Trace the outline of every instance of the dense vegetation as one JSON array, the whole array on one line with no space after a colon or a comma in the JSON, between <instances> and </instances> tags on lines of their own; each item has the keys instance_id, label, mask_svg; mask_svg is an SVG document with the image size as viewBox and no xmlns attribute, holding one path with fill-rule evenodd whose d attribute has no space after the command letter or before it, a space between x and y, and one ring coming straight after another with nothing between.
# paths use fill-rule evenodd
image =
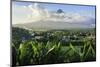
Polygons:
<instances>
[{"instance_id":1,"label":"dense vegetation","mask_svg":"<svg viewBox=\"0 0 100 67\"><path fill-rule=\"evenodd\" d=\"M83 31L79 30L75 31L71 30L72 31L68 30L63 30L57 31L59 30L42 31L36 31L28 30L20 28L13 27L12 30L12 65L14 66L19 65L17 66L22 65L30 65L47 64L64 63L80 62L91 61L95 61L96 59L96 51L95 36L95 32L94 28L93 30L85 30Z\"/></svg>"}]
</instances>

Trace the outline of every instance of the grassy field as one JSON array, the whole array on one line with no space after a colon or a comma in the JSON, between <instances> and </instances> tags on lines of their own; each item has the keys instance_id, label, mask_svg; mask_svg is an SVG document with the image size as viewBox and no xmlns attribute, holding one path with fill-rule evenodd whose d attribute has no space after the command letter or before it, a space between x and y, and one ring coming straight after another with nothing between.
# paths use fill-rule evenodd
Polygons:
<instances>
[{"instance_id":1,"label":"grassy field","mask_svg":"<svg viewBox=\"0 0 100 67\"><path fill-rule=\"evenodd\" d=\"M79 62L94 61L96 60L96 48L95 33L95 29L75 30L77 31L73 30L56 30L42 31L38 31L28 30L20 28L13 27L12 30L12 65L14 66L18 66L23 65L21 66L28 65L33 65L48 64L65 63Z\"/></svg>"}]
</instances>

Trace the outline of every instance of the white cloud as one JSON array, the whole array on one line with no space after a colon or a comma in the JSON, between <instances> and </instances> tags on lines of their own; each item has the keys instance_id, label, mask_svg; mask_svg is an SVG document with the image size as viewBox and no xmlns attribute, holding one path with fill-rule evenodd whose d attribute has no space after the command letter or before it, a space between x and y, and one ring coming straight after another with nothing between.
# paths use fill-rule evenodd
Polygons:
<instances>
[{"instance_id":1,"label":"white cloud","mask_svg":"<svg viewBox=\"0 0 100 67\"><path fill-rule=\"evenodd\" d=\"M62 22L75 23L75 22L79 23L83 22L82 23L90 19L89 17L85 17L80 15L81 14L77 14L73 13L75 14L63 13L59 14L55 12L56 13L53 13L49 11L45 8L43 7L39 7L41 6L37 3L33 3L35 4L31 4L27 6L20 6L13 4L12 13L12 18L13 22L11 23L15 24L19 24L20 22L20 24L25 23L27 23L39 21L52 21L59 22L57 21Z\"/></svg>"},{"instance_id":2,"label":"white cloud","mask_svg":"<svg viewBox=\"0 0 100 67\"><path fill-rule=\"evenodd\" d=\"M25 23L34 22L42 20L47 18L48 16L49 18L49 13L47 9L43 8L40 7L39 4L35 3L27 6L20 6L13 4L12 11L12 18L13 24L17 24L21 23L19 24Z\"/></svg>"},{"instance_id":3,"label":"white cloud","mask_svg":"<svg viewBox=\"0 0 100 67\"><path fill-rule=\"evenodd\" d=\"M13 5L12 8L12 23L14 24L25 23L23 22L28 21L27 15L31 14L31 11L26 7L28 6L23 6Z\"/></svg>"}]
</instances>

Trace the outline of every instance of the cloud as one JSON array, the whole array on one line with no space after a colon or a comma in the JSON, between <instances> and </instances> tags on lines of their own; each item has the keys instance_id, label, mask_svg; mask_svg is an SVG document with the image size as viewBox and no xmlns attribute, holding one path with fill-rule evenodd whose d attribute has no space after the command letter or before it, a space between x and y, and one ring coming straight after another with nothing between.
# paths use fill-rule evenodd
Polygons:
<instances>
[{"instance_id":1,"label":"cloud","mask_svg":"<svg viewBox=\"0 0 100 67\"><path fill-rule=\"evenodd\" d=\"M12 23L14 24L18 24L27 22L28 20L27 16L31 14L31 11L26 7L28 6L21 6L13 4L12 9Z\"/></svg>"},{"instance_id":2,"label":"cloud","mask_svg":"<svg viewBox=\"0 0 100 67\"><path fill-rule=\"evenodd\" d=\"M29 5L28 7L30 11L31 10L32 11L30 19L31 18L34 20L32 21L36 21L43 20L45 18L47 18L47 12L48 14L47 10L39 6L39 4L35 3L33 5Z\"/></svg>"},{"instance_id":3,"label":"cloud","mask_svg":"<svg viewBox=\"0 0 100 67\"><path fill-rule=\"evenodd\" d=\"M89 17L79 15L81 14L75 13L71 14L67 13L57 13L56 11L54 12L47 11L49 10L45 8L40 6L38 3L34 3L26 6L20 5L21 6L14 4L13 3L12 12L12 18L13 24L18 24L31 23L31 22L36 23L34 22L39 23L36 21L51 21L58 22L73 23L88 23L91 18Z\"/></svg>"},{"instance_id":4,"label":"cloud","mask_svg":"<svg viewBox=\"0 0 100 67\"><path fill-rule=\"evenodd\" d=\"M21 6L14 4L13 3L12 12L12 16L13 24L21 24L26 23L39 21L45 19L49 17L49 13L48 10L42 7L40 7L40 5L36 3L32 4L31 4L27 6L19 5Z\"/></svg>"}]
</instances>

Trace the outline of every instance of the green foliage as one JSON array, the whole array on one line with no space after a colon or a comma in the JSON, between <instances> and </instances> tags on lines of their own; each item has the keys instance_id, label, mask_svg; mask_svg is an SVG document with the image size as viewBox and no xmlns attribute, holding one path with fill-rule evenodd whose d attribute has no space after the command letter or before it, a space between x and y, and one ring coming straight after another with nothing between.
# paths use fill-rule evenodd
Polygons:
<instances>
[{"instance_id":1,"label":"green foliage","mask_svg":"<svg viewBox=\"0 0 100 67\"><path fill-rule=\"evenodd\" d=\"M89 38L87 36L82 39L82 42L77 42L73 41L75 42L68 41L70 42L65 42L65 45L62 44L61 41L58 40L59 38L60 37L71 34L72 33L66 32L54 32L54 36L52 37L54 37L52 41L51 40L44 43L45 42L39 42L36 40L28 39L25 41L23 43L21 38L25 35L29 36L30 38L30 34L29 31L23 29L19 30L21 29L17 29L17 32L16 29L17 28L13 29L13 33L14 32L12 36L13 36L12 47L12 62L14 63L11 63L15 66L16 65L20 66L21 65L30 65L45 64L63 63L79 62L91 61L95 61L96 59L96 50L95 39ZM19 42L20 40L20 44Z\"/></svg>"},{"instance_id":2,"label":"green foliage","mask_svg":"<svg viewBox=\"0 0 100 67\"><path fill-rule=\"evenodd\" d=\"M12 29L13 34L12 32L12 40L13 44L17 47L15 48L19 48L21 41L22 43L22 38L25 37L27 39L29 39L30 35L29 31L25 29L14 27Z\"/></svg>"},{"instance_id":3,"label":"green foliage","mask_svg":"<svg viewBox=\"0 0 100 67\"><path fill-rule=\"evenodd\" d=\"M83 50L80 51L74 46L70 43L70 45L68 46L64 46L68 48L65 49L63 50L62 51L63 47L60 43L60 42L57 44L53 43L48 41L46 45L45 45L42 43L40 43L32 41L28 41L24 43L22 43L21 42L20 47L17 52L18 53L19 50L19 56L17 53L18 57L20 58L16 58L20 60L15 64L19 63L18 64L18 65L22 65L37 64L47 64L56 63L71 62L77 62L86 61L95 60L95 52L91 45L91 44L88 40L87 44L86 42L85 45L83 46Z\"/></svg>"}]
</instances>

